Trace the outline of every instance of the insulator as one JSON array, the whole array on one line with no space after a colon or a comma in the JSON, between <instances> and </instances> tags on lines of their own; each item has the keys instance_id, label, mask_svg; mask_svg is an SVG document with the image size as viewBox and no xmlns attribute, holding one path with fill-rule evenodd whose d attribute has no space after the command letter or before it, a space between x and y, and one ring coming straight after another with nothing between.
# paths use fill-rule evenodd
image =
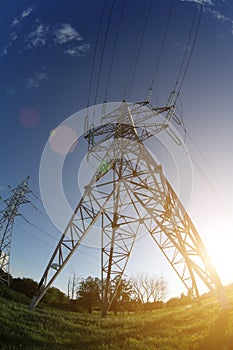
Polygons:
<instances>
[{"instance_id":1,"label":"insulator","mask_svg":"<svg viewBox=\"0 0 233 350\"><path fill-rule=\"evenodd\" d=\"M84 132L87 132L89 128L88 125L89 127L89 119L88 115L86 115L84 121Z\"/></svg>"},{"instance_id":2,"label":"insulator","mask_svg":"<svg viewBox=\"0 0 233 350\"><path fill-rule=\"evenodd\" d=\"M106 101L104 101L102 107L102 114L103 116L106 112Z\"/></svg>"},{"instance_id":3,"label":"insulator","mask_svg":"<svg viewBox=\"0 0 233 350\"><path fill-rule=\"evenodd\" d=\"M172 116L175 121L178 125L181 125L181 121L180 120L176 114L172 114L174 115Z\"/></svg>"},{"instance_id":4,"label":"insulator","mask_svg":"<svg viewBox=\"0 0 233 350\"><path fill-rule=\"evenodd\" d=\"M182 142L179 138L174 132L174 131L170 129L166 129L165 131L166 131L168 135L172 138L175 143L180 146L181 144L182 146Z\"/></svg>"},{"instance_id":5,"label":"insulator","mask_svg":"<svg viewBox=\"0 0 233 350\"><path fill-rule=\"evenodd\" d=\"M146 102L149 102L153 91L152 92L152 88L149 88L148 93L147 91Z\"/></svg>"},{"instance_id":6,"label":"insulator","mask_svg":"<svg viewBox=\"0 0 233 350\"><path fill-rule=\"evenodd\" d=\"M167 102L167 106L171 106L175 93L175 91L172 91L169 97Z\"/></svg>"},{"instance_id":7,"label":"insulator","mask_svg":"<svg viewBox=\"0 0 233 350\"><path fill-rule=\"evenodd\" d=\"M95 127L93 122L90 126L89 133L89 144L94 145L94 131Z\"/></svg>"},{"instance_id":8,"label":"insulator","mask_svg":"<svg viewBox=\"0 0 233 350\"><path fill-rule=\"evenodd\" d=\"M166 119L169 123L170 122L174 115L174 106L171 106L169 109L168 113L167 114Z\"/></svg>"}]
</instances>

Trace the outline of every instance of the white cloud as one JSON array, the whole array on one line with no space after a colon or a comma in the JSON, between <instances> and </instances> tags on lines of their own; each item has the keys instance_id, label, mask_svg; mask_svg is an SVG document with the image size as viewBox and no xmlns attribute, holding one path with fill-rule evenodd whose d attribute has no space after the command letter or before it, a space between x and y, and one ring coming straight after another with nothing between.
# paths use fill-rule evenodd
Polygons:
<instances>
[{"instance_id":1,"label":"white cloud","mask_svg":"<svg viewBox=\"0 0 233 350\"><path fill-rule=\"evenodd\" d=\"M27 87L30 88L38 88L39 86L39 85L35 78L28 78L26 82Z\"/></svg>"},{"instance_id":2,"label":"white cloud","mask_svg":"<svg viewBox=\"0 0 233 350\"><path fill-rule=\"evenodd\" d=\"M8 50L12 45L14 41L18 38L18 35L14 32L13 32L9 34L10 39L7 45L6 45L2 48L1 49L0 55L2 55L0 56L6 55L8 54Z\"/></svg>"},{"instance_id":3,"label":"white cloud","mask_svg":"<svg viewBox=\"0 0 233 350\"><path fill-rule=\"evenodd\" d=\"M215 18L222 21L230 21L230 19L224 15L219 12L220 11L209 9L209 11L212 15L214 19Z\"/></svg>"},{"instance_id":4,"label":"white cloud","mask_svg":"<svg viewBox=\"0 0 233 350\"><path fill-rule=\"evenodd\" d=\"M26 80L26 84L28 88L38 88L41 84L41 83L45 81L45 82L49 80L49 77L47 73L48 72L42 71L38 72L34 75L35 76L29 78ZM43 70L47 68L46 67L42 67Z\"/></svg>"},{"instance_id":5,"label":"white cloud","mask_svg":"<svg viewBox=\"0 0 233 350\"><path fill-rule=\"evenodd\" d=\"M55 25L48 25L41 22L40 19L36 19L34 23L35 23L32 31L25 35L22 39L18 35L16 30L10 33L8 43L0 49L0 55L7 55L10 47L13 45L14 41L20 39L23 41L23 50L34 49L40 47L52 47L60 45L65 46L63 51L66 55L75 56L84 56L89 49L90 45L86 43L77 46L77 42L83 41L83 39L78 31L68 23L59 23ZM23 11L19 17L15 18L12 25L16 25L18 23L24 18L30 15L33 10L33 6ZM34 80L29 80L27 85L36 87L37 82L32 81ZM73 45L71 46L67 48L67 45Z\"/></svg>"},{"instance_id":6,"label":"white cloud","mask_svg":"<svg viewBox=\"0 0 233 350\"><path fill-rule=\"evenodd\" d=\"M41 73L37 73L36 77L38 81L41 81L49 79L48 78L48 74L45 72L39 72Z\"/></svg>"},{"instance_id":7,"label":"white cloud","mask_svg":"<svg viewBox=\"0 0 233 350\"><path fill-rule=\"evenodd\" d=\"M33 12L34 8L32 5L31 7L29 7L23 11L21 15L15 18L12 23L11 26L14 26L20 23L23 19L27 17Z\"/></svg>"},{"instance_id":8,"label":"white cloud","mask_svg":"<svg viewBox=\"0 0 233 350\"><path fill-rule=\"evenodd\" d=\"M54 39L55 43L60 44L64 44L66 43L74 40L79 41L83 40L83 39L80 34L76 31L77 30L70 25L71 24L65 23L64 24L60 24L60 27L54 31Z\"/></svg>"},{"instance_id":9,"label":"white cloud","mask_svg":"<svg viewBox=\"0 0 233 350\"><path fill-rule=\"evenodd\" d=\"M190 2L200 4L202 4L204 12L209 13L210 13L213 18L219 21L226 22L230 22L232 26L232 35L233 33L233 23L232 19L231 19L216 9L217 5L215 4L213 0L181 0L179 1L186 2ZM227 1L226 0L222 0L222 3L227 3Z\"/></svg>"},{"instance_id":10,"label":"white cloud","mask_svg":"<svg viewBox=\"0 0 233 350\"><path fill-rule=\"evenodd\" d=\"M8 45L4 46L1 50L1 54L0 52L1 56L6 55L8 54L8 50L9 46Z\"/></svg>"},{"instance_id":11,"label":"white cloud","mask_svg":"<svg viewBox=\"0 0 233 350\"><path fill-rule=\"evenodd\" d=\"M71 47L65 50L64 53L67 55L69 55L73 57L78 56L85 56L86 52L90 49L90 44L86 43L82 44L84 45L74 46L76 47Z\"/></svg>"},{"instance_id":12,"label":"white cloud","mask_svg":"<svg viewBox=\"0 0 233 350\"><path fill-rule=\"evenodd\" d=\"M39 24L36 29L29 34L26 40L27 45L26 45L25 49L27 49L45 46L47 43L49 30L49 26L43 24Z\"/></svg>"},{"instance_id":13,"label":"white cloud","mask_svg":"<svg viewBox=\"0 0 233 350\"><path fill-rule=\"evenodd\" d=\"M16 40L18 37L18 35L14 32L13 32L9 34L10 38L10 39L12 42Z\"/></svg>"},{"instance_id":14,"label":"white cloud","mask_svg":"<svg viewBox=\"0 0 233 350\"><path fill-rule=\"evenodd\" d=\"M214 4L212 0L181 0L179 1L186 2L191 2L203 5L209 5L213 6Z\"/></svg>"},{"instance_id":15,"label":"white cloud","mask_svg":"<svg viewBox=\"0 0 233 350\"><path fill-rule=\"evenodd\" d=\"M23 19L24 18L30 15L33 11L33 7L30 7L28 8L22 12L21 18Z\"/></svg>"},{"instance_id":16,"label":"white cloud","mask_svg":"<svg viewBox=\"0 0 233 350\"><path fill-rule=\"evenodd\" d=\"M187 48L186 44L179 42L175 42L174 45L175 47L183 51L185 51ZM188 51L190 49L189 45L188 47Z\"/></svg>"},{"instance_id":17,"label":"white cloud","mask_svg":"<svg viewBox=\"0 0 233 350\"><path fill-rule=\"evenodd\" d=\"M37 47L41 47L49 44L52 45L62 45L72 41L79 41L83 40L83 39L76 29L69 24L68 23L56 25L56 29L53 27L40 23L39 23L36 29L29 34L26 39L26 49L36 48Z\"/></svg>"},{"instance_id":18,"label":"white cloud","mask_svg":"<svg viewBox=\"0 0 233 350\"><path fill-rule=\"evenodd\" d=\"M13 21L11 26L13 26L17 25L20 21L18 18L15 18Z\"/></svg>"}]
</instances>

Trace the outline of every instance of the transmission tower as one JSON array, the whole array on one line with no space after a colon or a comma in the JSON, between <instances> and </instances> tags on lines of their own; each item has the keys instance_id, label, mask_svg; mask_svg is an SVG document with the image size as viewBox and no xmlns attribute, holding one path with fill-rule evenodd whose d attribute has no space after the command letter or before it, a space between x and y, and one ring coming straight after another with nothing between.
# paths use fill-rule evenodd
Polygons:
<instances>
[{"instance_id":1,"label":"transmission tower","mask_svg":"<svg viewBox=\"0 0 233 350\"><path fill-rule=\"evenodd\" d=\"M173 107L153 108L148 107L147 103L133 104L123 102L120 107L102 118L102 125L92 129L85 135L89 145L89 158L94 157L100 165L89 183L85 186L84 193L73 214L50 260L39 284L38 290L30 305L31 309L36 306L70 258L90 231L97 226L101 227L102 242L101 257L102 283L102 316L105 317L111 305L125 269L136 239L140 234L149 234L173 268L191 295L199 301L199 294L198 283L200 279L218 299L225 309L228 305L221 282L209 258L203 243L190 218L169 182L164 175L161 167L144 145L145 140L167 128ZM113 291L113 281L119 282ZM165 113L165 119L160 118Z\"/></svg>"},{"instance_id":2,"label":"transmission tower","mask_svg":"<svg viewBox=\"0 0 233 350\"><path fill-rule=\"evenodd\" d=\"M10 256L12 236L14 221L16 216L20 215L18 211L20 205L30 202L26 199L26 194L30 192L28 185L29 176L22 181L20 185L13 189L11 188L12 196L4 201L6 205L6 209L0 212L0 273L0 282L9 285L10 260Z\"/></svg>"}]
</instances>

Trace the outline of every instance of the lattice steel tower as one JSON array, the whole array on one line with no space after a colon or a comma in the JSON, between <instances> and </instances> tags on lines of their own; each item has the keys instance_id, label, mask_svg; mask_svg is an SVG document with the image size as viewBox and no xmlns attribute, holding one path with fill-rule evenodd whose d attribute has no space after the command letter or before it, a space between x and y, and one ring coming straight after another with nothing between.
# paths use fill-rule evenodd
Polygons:
<instances>
[{"instance_id":1,"label":"lattice steel tower","mask_svg":"<svg viewBox=\"0 0 233 350\"><path fill-rule=\"evenodd\" d=\"M16 216L20 215L18 211L20 205L30 202L26 199L26 194L30 192L28 185L29 177L26 177L20 185L13 189L11 188L12 196L4 201L6 205L6 209L0 212L0 282L9 284L10 260L11 245L14 222Z\"/></svg>"},{"instance_id":2,"label":"lattice steel tower","mask_svg":"<svg viewBox=\"0 0 233 350\"><path fill-rule=\"evenodd\" d=\"M228 306L221 282L210 260L200 237L185 209L163 173L162 168L155 160L144 144L144 140L167 128L172 115L173 107L155 108L150 108L147 103L131 104L123 101L119 108L110 113L103 116L102 125L91 129L85 136L89 145L89 157L94 157L100 165L90 181L85 187L84 193L73 214L49 262L39 285L38 291L30 305L31 309L36 306L67 262L93 227L97 225L101 226L102 236L101 264L102 270L102 316L105 317L110 307L124 271L137 236L146 233L150 235L193 297L199 299L198 280L202 281L216 296L224 308ZM115 291L111 290L113 279L118 281ZM160 117L165 112L165 119Z\"/></svg>"}]
</instances>

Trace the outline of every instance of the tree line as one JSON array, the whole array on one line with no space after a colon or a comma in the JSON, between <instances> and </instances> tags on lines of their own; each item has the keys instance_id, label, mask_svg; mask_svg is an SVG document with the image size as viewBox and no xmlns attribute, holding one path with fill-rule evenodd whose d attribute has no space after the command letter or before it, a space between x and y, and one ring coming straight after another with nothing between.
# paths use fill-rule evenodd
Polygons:
<instances>
[{"instance_id":1,"label":"tree line","mask_svg":"<svg viewBox=\"0 0 233 350\"><path fill-rule=\"evenodd\" d=\"M119 282L118 278L113 279L111 285L109 292L112 300L113 295L113 301L110 307L110 311L116 313L120 311L135 311L162 307L164 298L167 290L167 283L163 277L153 278L145 274L141 274L136 277L132 277L128 280L125 276ZM72 286L70 295L74 296L74 288L76 291L76 299L71 299L71 309L78 310L84 309L91 313L94 310L99 310L100 308L102 296L101 294L102 288L102 281L98 278L89 276L86 278L80 280L74 275L68 285Z\"/></svg>"},{"instance_id":2,"label":"tree line","mask_svg":"<svg viewBox=\"0 0 233 350\"><path fill-rule=\"evenodd\" d=\"M115 296L109 310L115 313L122 312L145 311L161 308L170 307L187 304L191 302L191 298L182 294L180 298L172 298L166 302L164 301L167 292L168 284L163 276L157 277L151 277L144 273L129 278L123 277L120 282L117 278L113 279L109 293ZM71 311L92 313L94 310L98 311L101 309L102 291L102 281L97 277L89 276L85 278L81 278L74 275L68 280L67 289L67 294L54 287L49 288L42 301L45 305L63 309L68 309ZM12 278L10 275L10 288L15 291L23 294L31 299L35 294L38 287L38 283L30 278ZM118 284L118 290L115 289Z\"/></svg>"},{"instance_id":3,"label":"tree line","mask_svg":"<svg viewBox=\"0 0 233 350\"><path fill-rule=\"evenodd\" d=\"M165 303L164 301L167 292L168 284L163 276L157 277L152 277L142 272L140 275L134 276L128 279L125 277L121 278L120 284L117 278L113 279L110 290L110 294L115 293L110 309L115 313L119 312L146 311L161 308L187 304L191 302L191 297L181 294L181 298L172 298ZM96 277L95 278L90 276L81 279L74 274L68 281L68 292L70 309L73 311L87 311L91 313L95 310L100 310L102 297L101 293L102 289L102 283L100 279ZM119 289L115 292L117 284Z\"/></svg>"}]
</instances>

